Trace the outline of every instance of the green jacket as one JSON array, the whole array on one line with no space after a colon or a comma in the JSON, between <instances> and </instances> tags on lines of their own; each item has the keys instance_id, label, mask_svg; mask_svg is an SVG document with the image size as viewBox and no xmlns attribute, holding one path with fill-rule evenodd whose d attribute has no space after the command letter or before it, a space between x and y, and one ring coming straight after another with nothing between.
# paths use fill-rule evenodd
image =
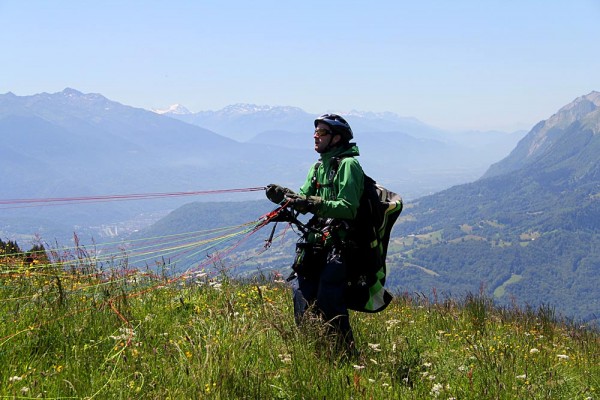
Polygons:
<instances>
[{"instance_id":1,"label":"green jacket","mask_svg":"<svg viewBox=\"0 0 600 400\"><path fill-rule=\"evenodd\" d=\"M300 189L300 194L308 196L321 196L322 201L314 212L316 216L323 218L334 218L351 220L356 217L364 186L364 173L356 157L359 155L358 147L352 142L349 147L337 147L326 153L321 154L320 163L316 175L318 184L313 184L314 164L309 170L306 181ZM337 173L333 176L334 158L339 158Z\"/></svg>"}]
</instances>

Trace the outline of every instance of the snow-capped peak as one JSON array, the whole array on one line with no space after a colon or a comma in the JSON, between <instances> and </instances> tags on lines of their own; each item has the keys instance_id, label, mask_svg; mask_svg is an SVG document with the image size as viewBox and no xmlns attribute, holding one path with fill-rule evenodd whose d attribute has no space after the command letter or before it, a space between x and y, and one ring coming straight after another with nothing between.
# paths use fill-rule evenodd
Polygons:
<instances>
[{"instance_id":1,"label":"snow-capped peak","mask_svg":"<svg viewBox=\"0 0 600 400\"><path fill-rule=\"evenodd\" d=\"M168 107L170 108L164 109L152 109L152 111L158 114L169 114L182 115L191 114L191 113L187 108L180 104L175 104Z\"/></svg>"},{"instance_id":2,"label":"snow-capped peak","mask_svg":"<svg viewBox=\"0 0 600 400\"><path fill-rule=\"evenodd\" d=\"M223 115L247 115L261 113L284 112L302 112L302 110L296 107L284 106L279 106L261 105L242 103L238 103L236 104L230 105L216 112Z\"/></svg>"}]
</instances>

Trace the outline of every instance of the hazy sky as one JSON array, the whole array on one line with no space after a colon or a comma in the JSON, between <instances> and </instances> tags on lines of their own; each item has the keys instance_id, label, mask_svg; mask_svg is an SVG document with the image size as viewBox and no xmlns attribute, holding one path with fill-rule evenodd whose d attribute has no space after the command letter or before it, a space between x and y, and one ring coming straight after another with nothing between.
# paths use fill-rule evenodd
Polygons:
<instances>
[{"instance_id":1,"label":"hazy sky","mask_svg":"<svg viewBox=\"0 0 600 400\"><path fill-rule=\"evenodd\" d=\"M0 0L0 93L12 92L20 96L46 92L57 92L69 87L88 93L99 93L123 104L150 109L180 103L192 111L215 110L234 103L295 106L314 113L330 110L392 111L402 116L413 116L429 124L448 129L528 129L575 98L600 88L600 0L482 0L296 1L154 1Z\"/></svg>"}]
</instances>

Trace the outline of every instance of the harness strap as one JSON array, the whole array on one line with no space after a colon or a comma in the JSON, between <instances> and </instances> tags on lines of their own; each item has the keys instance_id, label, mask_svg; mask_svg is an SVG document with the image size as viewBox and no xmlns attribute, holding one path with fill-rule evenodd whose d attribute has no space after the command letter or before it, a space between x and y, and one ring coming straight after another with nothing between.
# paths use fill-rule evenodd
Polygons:
<instances>
[{"instance_id":1,"label":"harness strap","mask_svg":"<svg viewBox=\"0 0 600 400\"><path fill-rule=\"evenodd\" d=\"M318 182L317 176L317 172L322 163L319 159L314 165L313 170L313 175L311 181L311 185L315 187L317 189L323 187L323 185L322 184Z\"/></svg>"},{"instance_id":2,"label":"harness strap","mask_svg":"<svg viewBox=\"0 0 600 400\"><path fill-rule=\"evenodd\" d=\"M313 172L313 176L311 180L311 185L317 189L322 188L330 188L328 187L334 188L333 182L334 178L337 173L341 159L342 158L336 157L332 157L331 162L332 168L329 174L327 183L322 183L318 181L317 174L319 168L322 164L321 160L317 161L314 165ZM337 195L334 190L334 199Z\"/></svg>"}]
</instances>

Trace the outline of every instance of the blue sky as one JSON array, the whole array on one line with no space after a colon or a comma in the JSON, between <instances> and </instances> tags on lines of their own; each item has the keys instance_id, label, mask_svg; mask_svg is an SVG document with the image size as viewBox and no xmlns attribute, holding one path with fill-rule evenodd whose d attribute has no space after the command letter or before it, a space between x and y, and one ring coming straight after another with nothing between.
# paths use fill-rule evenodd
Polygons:
<instances>
[{"instance_id":1,"label":"blue sky","mask_svg":"<svg viewBox=\"0 0 600 400\"><path fill-rule=\"evenodd\" d=\"M180 103L192 111L215 110L236 103L295 106L314 113L337 110L388 111L417 118L429 124L448 129L528 129L575 98L600 88L600 0L406 1L227 1L50 1L0 0L0 36L2 44L0 93L12 92L21 96L44 92L58 92L69 86L83 92L99 93L123 104L150 109Z\"/></svg>"}]
</instances>

